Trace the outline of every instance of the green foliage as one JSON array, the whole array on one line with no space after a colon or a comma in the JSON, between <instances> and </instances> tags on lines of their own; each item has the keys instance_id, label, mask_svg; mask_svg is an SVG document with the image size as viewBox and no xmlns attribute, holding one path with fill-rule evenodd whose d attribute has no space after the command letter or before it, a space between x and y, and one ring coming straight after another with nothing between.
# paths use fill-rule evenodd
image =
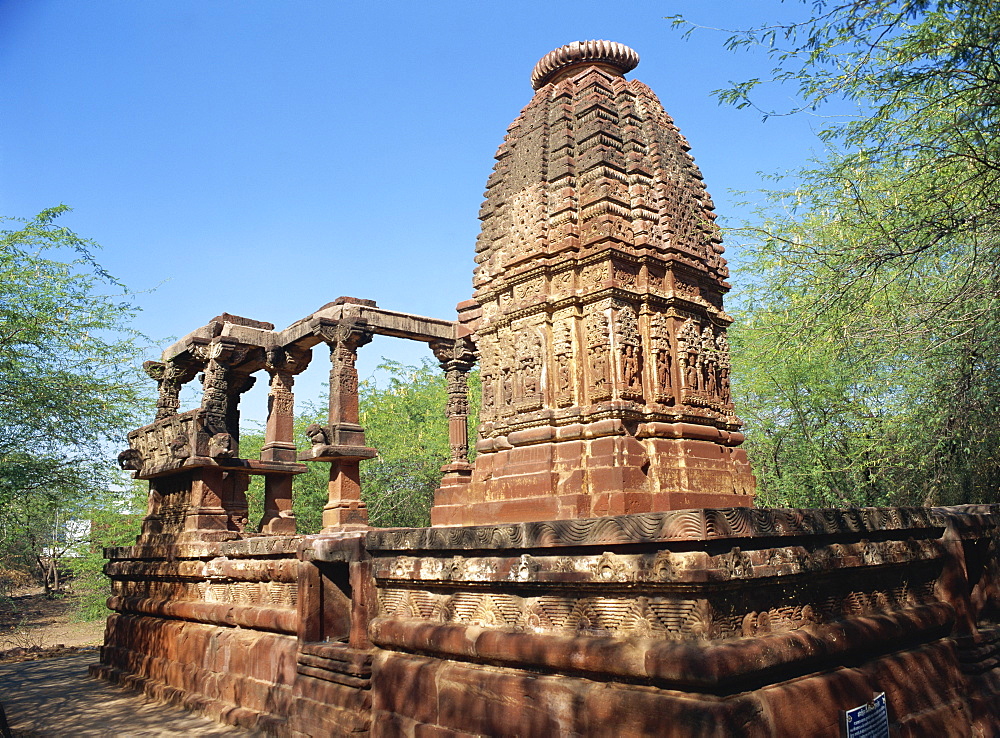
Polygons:
<instances>
[{"instance_id":1,"label":"green foliage","mask_svg":"<svg viewBox=\"0 0 1000 738\"><path fill-rule=\"evenodd\" d=\"M429 514L434 492L441 480L441 468L450 458L446 412L447 394L444 374L433 361L427 359L417 367L386 360L377 368L386 376L382 382L370 379L359 382L360 424L365 428L367 444L379 450L377 458L361 462L362 496L368 508L371 525L378 527L412 527L429 525ZM327 500L329 464L309 463L309 472L295 477L293 506L298 533L315 533L322 528L322 509ZM311 423L327 423L326 409L311 408L296 417L295 434L301 451L310 447L305 430ZM252 524L257 524L263 512L263 482L255 478L248 493ZM244 434L240 442L241 457L255 457L263 443L263 432ZM475 430L479 398L478 371L470 375L470 427Z\"/></svg>"},{"instance_id":2,"label":"green foliage","mask_svg":"<svg viewBox=\"0 0 1000 738\"><path fill-rule=\"evenodd\" d=\"M820 134L827 156L770 191L755 220L731 232L744 247L739 270L751 284L738 297L737 323L732 332L737 405L748 421L748 443L761 485L762 501L772 504L937 504L995 500L1000 478L1000 272L1000 62L1000 5L970 0L858 0L844 3L811 3L814 16L801 22L764 26L730 36L729 48L762 43L778 62L771 81L797 83L802 103L796 110L853 105L856 116L827 118ZM750 106L764 81L751 80L718 93L724 102Z\"/></svg>"},{"instance_id":3,"label":"green foliage","mask_svg":"<svg viewBox=\"0 0 1000 738\"><path fill-rule=\"evenodd\" d=\"M447 388L443 371L429 358L416 367L385 360L378 368L389 376L384 385L370 379L360 383L360 418L368 444L378 449L378 457L361 464L362 495L368 506L371 524L377 527L413 527L429 525L434 492L441 482L441 468L450 458L447 413ZM481 393L478 370L469 375L469 418L470 438L475 439Z\"/></svg>"},{"instance_id":4,"label":"green foliage","mask_svg":"<svg viewBox=\"0 0 1000 738\"><path fill-rule=\"evenodd\" d=\"M44 211L32 220L2 219L9 228L0 231L0 566L19 571L50 568L53 549L57 557L66 543L65 521L82 520L122 481L114 466L114 454L122 444L124 431L135 425L147 405L137 367L139 351L129 323L135 309L125 288L99 267L92 254L98 246L54 222L67 208L62 206Z\"/></svg>"},{"instance_id":5,"label":"green foliage","mask_svg":"<svg viewBox=\"0 0 1000 738\"><path fill-rule=\"evenodd\" d=\"M396 362L386 361L378 368L389 375L384 387L371 380L362 382L359 391L361 425L365 428L367 442L379 451L378 457L362 464L362 493L368 507L371 524L377 527L425 526L430 524L429 515L434 491L440 483L442 466L449 460L448 430L446 413L447 395L444 373L430 360L426 358L420 366L406 366Z\"/></svg>"},{"instance_id":6,"label":"green foliage","mask_svg":"<svg viewBox=\"0 0 1000 738\"><path fill-rule=\"evenodd\" d=\"M138 354L129 322L135 311L126 289L98 266L91 254L98 246L55 224L55 219L68 209L62 206L41 212L34 220L0 219L4 223L18 223L22 227L0 231L0 453L5 458L0 473L6 475L6 455L20 453L64 459L67 451L92 459L92 447L108 439L120 439L121 431L135 421L138 402L134 361ZM102 285L115 290L117 295L102 294ZM51 257L73 255L72 261L61 261ZM24 469L23 458L17 468Z\"/></svg>"},{"instance_id":7,"label":"green foliage","mask_svg":"<svg viewBox=\"0 0 1000 738\"><path fill-rule=\"evenodd\" d=\"M110 613L105 603L110 594L109 581L103 572L105 561L102 550L106 547L132 545L140 531L142 519L146 511L148 482L135 480L131 484L119 489L110 491L84 511L84 519L90 522L88 535L76 548L74 557L65 560L73 575L73 590L78 599L77 617L82 620L94 620L107 617Z\"/></svg>"}]
</instances>

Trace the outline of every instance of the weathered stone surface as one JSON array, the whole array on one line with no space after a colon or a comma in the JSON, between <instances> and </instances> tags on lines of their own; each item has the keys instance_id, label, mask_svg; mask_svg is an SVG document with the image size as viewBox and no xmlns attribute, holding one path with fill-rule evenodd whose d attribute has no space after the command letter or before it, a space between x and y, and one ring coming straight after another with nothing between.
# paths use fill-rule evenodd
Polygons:
<instances>
[{"instance_id":1,"label":"weathered stone surface","mask_svg":"<svg viewBox=\"0 0 1000 738\"><path fill-rule=\"evenodd\" d=\"M470 528L377 531L226 542L188 556L137 557L161 551L141 546L116 551L108 567L116 591L100 674L234 723L263 726L277 735L647 735L666 724L675 735L838 735L840 713L886 691L894 731L901 735L975 735L1000 730L1000 627L995 622L997 508L818 510L770 510L731 508ZM281 605L279 591L290 593L295 610Z\"/></svg>"},{"instance_id":2,"label":"weathered stone surface","mask_svg":"<svg viewBox=\"0 0 1000 738\"><path fill-rule=\"evenodd\" d=\"M710 199L685 141L648 86L622 78L639 60L630 48L607 41L586 41L563 47L542 58L533 75L536 94L510 127L487 185L474 281L476 302L460 306L460 318L478 344L483 390L479 450L470 483L457 494L436 500L432 521L444 525L584 517L654 511L687 506L751 505L754 486L730 396L727 327L732 322L721 306L728 273ZM526 445L533 455L549 455L526 464L519 454ZM563 434L575 426L580 444ZM573 443L570 455L555 449ZM554 457L573 457L562 465Z\"/></svg>"},{"instance_id":3,"label":"weathered stone surface","mask_svg":"<svg viewBox=\"0 0 1000 738\"><path fill-rule=\"evenodd\" d=\"M95 674L231 723L279 736L800 736L839 736L841 714L885 691L893 736L1000 735L1000 506L810 510L752 508L752 481L728 390L726 271L708 197L684 141L647 87L623 77L639 60L628 47L600 41L575 43L543 58L532 77L538 93L511 128L487 188L473 300L460 305L458 323L383 311L371 300L341 297L281 332L266 323L224 314L182 339L145 367L160 391L155 422L133 433L120 462L150 481L149 509L137 545L106 550L113 593L102 661ZM356 351L377 333L427 342L447 376L450 456L428 529L370 530L359 486L359 464L374 454L358 421ZM330 464L330 491L320 535L294 535L290 478L304 468L295 461L293 382L320 342L331 350L328 422L309 427L312 447L301 459ZM260 460L239 458L239 398L261 370L271 378L266 442ZM484 408L474 467L468 461L466 377L479 351ZM250 474L265 475L263 535L248 534L246 490ZM180 414L178 391L200 371L206 376L202 407Z\"/></svg>"}]
</instances>

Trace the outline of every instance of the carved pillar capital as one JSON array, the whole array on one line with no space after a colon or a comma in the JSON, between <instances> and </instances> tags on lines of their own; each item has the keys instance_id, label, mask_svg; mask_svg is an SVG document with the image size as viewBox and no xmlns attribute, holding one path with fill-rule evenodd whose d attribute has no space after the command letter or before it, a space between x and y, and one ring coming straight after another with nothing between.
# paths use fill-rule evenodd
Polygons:
<instances>
[{"instance_id":1,"label":"carved pillar capital","mask_svg":"<svg viewBox=\"0 0 1000 738\"><path fill-rule=\"evenodd\" d=\"M283 347L279 346L272 346L265 350L264 368L271 374L284 373L292 376L300 373L308 367L312 357L312 349L305 349L294 346Z\"/></svg>"},{"instance_id":2,"label":"carved pillar capital","mask_svg":"<svg viewBox=\"0 0 1000 738\"><path fill-rule=\"evenodd\" d=\"M300 349L296 347L275 347L268 348L265 354L265 368L270 376L267 420L264 445L261 452L261 459L267 461L295 461L296 453L294 438L294 397L292 389L295 375L303 371L309 364L312 354L311 349Z\"/></svg>"},{"instance_id":3,"label":"carved pillar capital","mask_svg":"<svg viewBox=\"0 0 1000 738\"><path fill-rule=\"evenodd\" d=\"M470 466L467 461L468 447L468 432L467 421L469 404L467 377L476 360L475 345L469 336L451 340L442 340L431 342L430 347L446 374L448 399L447 414L449 421L449 442L451 455L450 462L445 468L446 473L464 473Z\"/></svg>"},{"instance_id":4,"label":"carved pillar capital","mask_svg":"<svg viewBox=\"0 0 1000 738\"><path fill-rule=\"evenodd\" d=\"M317 329L318 336L331 347L331 351L337 348L344 348L356 353L357 349L371 341L373 336L366 322L361 320L352 320L348 321L321 321Z\"/></svg>"},{"instance_id":5,"label":"carved pillar capital","mask_svg":"<svg viewBox=\"0 0 1000 738\"><path fill-rule=\"evenodd\" d=\"M440 363L443 369L447 370L453 368L466 372L470 371L477 361L475 344L470 336L466 336L455 339L443 339L432 341L429 345L433 353Z\"/></svg>"},{"instance_id":6,"label":"carved pillar capital","mask_svg":"<svg viewBox=\"0 0 1000 738\"><path fill-rule=\"evenodd\" d=\"M174 361L161 362L153 361L145 361L142 368L148 376L157 382L158 390L157 408L155 420L160 420L176 414L180 406L179 397L180 390L183 384L191 380L197 372L197 367Z\"/></svg>"}]
</instances>

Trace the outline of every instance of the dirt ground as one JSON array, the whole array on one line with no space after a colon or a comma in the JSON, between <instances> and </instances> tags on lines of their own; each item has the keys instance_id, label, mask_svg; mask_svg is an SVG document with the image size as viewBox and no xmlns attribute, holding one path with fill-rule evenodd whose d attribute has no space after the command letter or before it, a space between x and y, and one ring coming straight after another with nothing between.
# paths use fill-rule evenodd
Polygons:
<instances>
[{"instance_id":1,"label":"dirt ground","mask_svg":"<svg viewBox=\"0 0 1000 738\"><path fill-rule=\"evenodd\" d=\"M0 699L14 738L160 738L188 736L257 736L257 733L215 723L204 717L189 713L180 708L153 702L138 694L124 690L88 676L87 668L97 662L97 652L88 651L67 656L0 665Z\"/></svg>"},{"instance_id":2,"label":"dirt ground","mask_svg":"<svg viewBox=\"0 0 1000 738\"><path fill-rule=\"evenodd\" d=\"M62 646L66 647L100 645L103 640L105 621L79 622L74 620L75 603L71 596L49 599L40 588L16 592L9 601L0 603L0 662L11 659L10 651L23 649L30 652Z\"/></svg>"},{"instance_id":3,"label":"dirt ground","mask_svg":"<svg viewBox=\"0 0 1000 738\"><path fill-rule=\"evenodd\" d=\"M18 592L9 600L0 600L0 704L15 738L60 738L64 736L82 736L98 738L255 735L250 732L219 724L177 708L153 702L142 696L89 677L87 668L98 661L98 647L103 641L105 621L81 622L74 621L75 604L71 597L48 599L40 588Z\"/></svg>"}]
</instances>

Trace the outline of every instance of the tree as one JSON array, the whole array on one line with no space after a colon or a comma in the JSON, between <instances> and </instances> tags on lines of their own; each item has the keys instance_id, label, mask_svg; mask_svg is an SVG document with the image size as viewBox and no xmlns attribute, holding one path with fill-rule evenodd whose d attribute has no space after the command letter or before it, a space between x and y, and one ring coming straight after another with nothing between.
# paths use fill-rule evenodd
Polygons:
<instances>
[{"instance_id":1,"label":"tree","mask_svg":"<svg viewBox=\"0 0 1000 738\"><path fill-rule=\"evenodd\" d=\"M84 621L107 617L109 612L106 606L106 600L110 593L110 582L102 570L106 562L103 553L104 548L132 544L140 532L142 520L145 515L148 491L148 481L132 480L130 484L107 489L82 511L82 519L89 521L86 536L77 546L73 557L67 560L67 567L73 574L73 590L78 598L78 617Z\"/></svg>"},{"instance_id":2,"label":"tree","mask_svg":"<svg viewBox=\"0 0 1000 738\"><path fill-rule=\"evenodd\" d=\"M856 0L810 3L811 17L732 33L727 46L765 45L777 63L770 80L752 79L718 92L721 100L742 107L757 107L758 92L767 81L797 85L801 104L789 111L763 110L765 116L852 106L854 115L828 118L819 134L826 156L769 192L755 218L730 232L744 249L738 267L749 284L737 297L737 322L732 332L737 398L748 421L748 443L761 483L762 500L774 504L933 504L994 500L1000 480L1000 193L1000 5L978 0Z\"/></svg>"},{"instance_id":3,"label":"tree","mask_svg":"<svg viewBox=\"0 0 1000 738\"><path fill-rule=\"evenodd\" d=\"M448 424L446 415L447 393L444 374L429 358L417 366L408 366L386 360L378 367L389 375L385 387L370 379L361 383L359 401L361 422L366 431L367 442L379 451L377 458L362 463L362 493L368 507L372 525L383 527L426 526L430 524L429 514L434 492L441 480L441 468L449 459Z\"/></svg>"},{"instance_id":4,"label":"tree","mask_svg":"<svg viewBox=\"0 0 1000 738\"><path fill-rule=\"evenodd\" d=\"M140 351L129 323L136 309L126 288L101 268L92 255L99 246L54 223L68 208L59 205L29 220L3 218L3 224L14 226L0 231L0 554L6 567L23 570L31 565L46 566L44 552L61 534L52 530L57 514L64 520L81 514L123 479L115 470L114 455L123 443L125 430L134 426L149 403L136 367Z\"/></svg>"}]
</instances>

